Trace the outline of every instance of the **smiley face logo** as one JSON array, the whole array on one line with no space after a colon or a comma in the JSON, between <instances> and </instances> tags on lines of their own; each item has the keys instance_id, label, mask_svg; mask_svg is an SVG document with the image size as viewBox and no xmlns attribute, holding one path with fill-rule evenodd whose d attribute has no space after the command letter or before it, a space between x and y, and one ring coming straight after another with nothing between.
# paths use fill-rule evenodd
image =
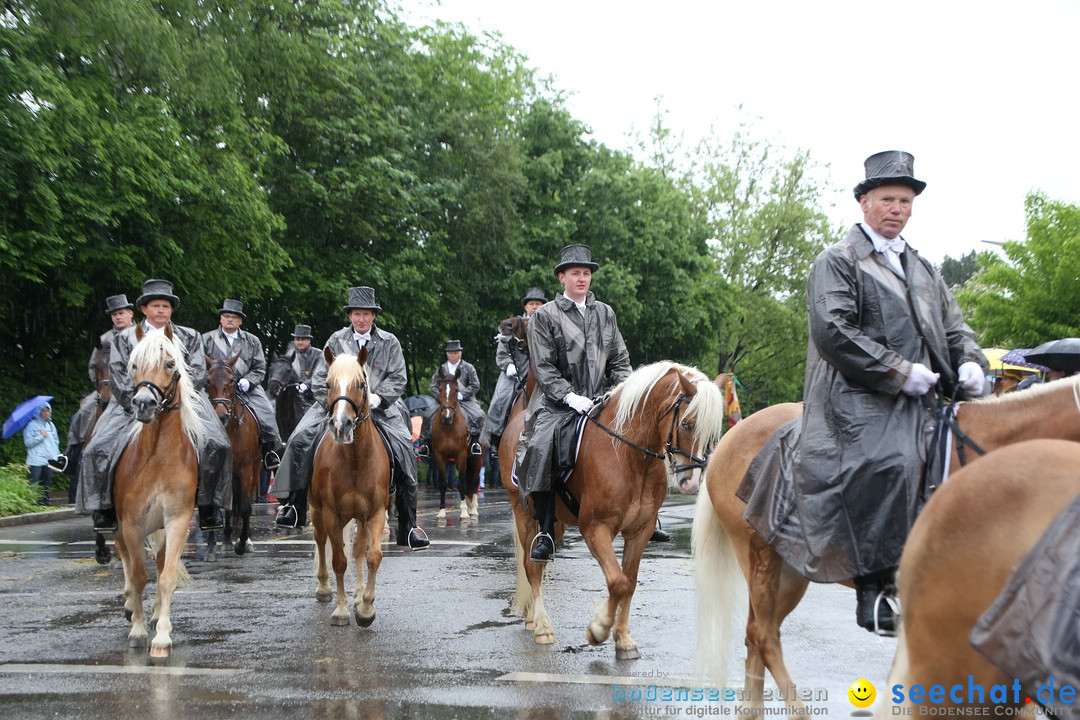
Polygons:
<instances>
[{"instance_id":1,"label":"smiley face logo","mask_svg":"<svg viewBox=\"0 0 1080 720\"><path fill-rule=\"evenodd\" d=\"M861 708L867 708L873 703L876 697L876 690L873 684L864 679L860 678L848 688L848 698L854 707Z\"/></svg>"}]
</instances>

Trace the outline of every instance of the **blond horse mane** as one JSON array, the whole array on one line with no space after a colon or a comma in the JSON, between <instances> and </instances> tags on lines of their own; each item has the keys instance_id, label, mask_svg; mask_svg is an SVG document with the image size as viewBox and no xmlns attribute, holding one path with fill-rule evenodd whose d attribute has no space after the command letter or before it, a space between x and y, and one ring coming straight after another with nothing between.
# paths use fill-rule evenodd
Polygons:
<instances>
[{"instance_id":1,"label":"blond horse mane","mask_svg":"<svg viewBox=\"0 0 1080 720\"><path fill-rule=\"evenodd\" d=\"M195 410L195 405L199 400L198 395L190 379L189 370L182 347L162 333L149 333L135 344L127 365L128 377L133 378L138 374L147 374L164 365L171 358L175 363L175 370L179 373L176 396L178 402L182 428L196 449L201 448L204 441L204 428ZM145 424L137 421L132 431L131 439L135 440Z\"/></svg>"},{"instance_id":2,"label":"blond horse mane","mask_svg":"<svg viewBox=\"0 0 1080 720\"><path fill-rule=\"evenodd\" d=\"M1027 389L1019 392L1006 393L996 396L991 395L971 401L975 405L993 405L1016 406L1012 409L1026 406L1037 407L1045 395L1055 392L1066 385L1071 384L1078 411L1080 411L1080 375L1074 375L1051 382L1034 385Z\"/></svg>"},{"instance_id":3,"label":"blond horse mane","mask_svg":"<svg viewBox=\"0 0 1080 720\"><path fill-rule=\"evenodd\" d=\"M357 361L357 356L344 353L336 356L328 371L326 383L328 388L334 387L338 388L338 394L345 394L348 388L354 384L360 385L367 381L363 365Z\"/></svg>"},{"instance_id":4,"label":"blond horse mane","mask_svg":"<svg viewBox=\"0 0 1080 720\"><path fill-rule=\"evenodd\" d=\"M697 386L697 391L684 411L686 415L696 415L692 453L702 455L720 438L725 418L725 403L721 392L709 378L695 368L668 361L660 361L637 369L622 383L613 390L612 394L619 393L613 425L614 432L623 433L627 425L645 403L657 383L673 369L687 378Z\"/></svg>"}]
</instances>

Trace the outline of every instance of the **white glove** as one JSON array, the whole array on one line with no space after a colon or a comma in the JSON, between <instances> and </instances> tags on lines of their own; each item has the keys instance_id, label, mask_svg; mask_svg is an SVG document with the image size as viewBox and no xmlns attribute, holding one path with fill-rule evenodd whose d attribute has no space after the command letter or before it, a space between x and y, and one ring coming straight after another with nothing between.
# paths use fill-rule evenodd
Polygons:
<instances>
[{"instance_id":1,"label":"white glove","mask_svg":"<svg viewBox=\"0 0 1080 720\"><path fill-rule=\"evenodd\" d=\"M961 387L967 396L972 398L982 396L985 391L985 375L981 367L977 362L969 361L960 365L958 369L958 379Z\"/></svg>"},{"instance_id":2,"label":"white glove","mask_svg":"<svg viewBox=\"0 0 1080 720\"><path fill-rule=\"evenodd\" d=\"M463 400L463 393L460 391L458 391L457 396L458 400Z\"/></svg>"},{"instance_id":3,"label":"white glove","mask_svg":"<svg viewBox=\"0 0 1080 720\"><path fill-rule=\"evenodd\" d=\"M505 373L509 377L517 377L517 372L516 365L512 362L507 365Z\"/></svg>"},{"instance_id":4,"label":"white glove","mask_svg":"<svg viewBox=\"0 0 1080 720\"><path fill-rule=\"evenodd\" d=\"M251 385L247 378L242 378L238 381L238 385L240 390L246 393L249 389Z\"/></svg>"},{"instance_id":5,"label":"white glove","mask_svg":"<svg viewBox=\"0 0 1080 720\"><path fill-rule=\"evenodd\" d=\"M309 390L308 386L304 383L300 383L298 387L300 393L305 393Z\"/></svg>"},{"instance_id":6,"label":"white glove","mask_svg":"<svg viewBox=\"0 0 1080 720\"><path fill-rule=\"evenodd\" d=\"M582 414L586 414L593 408L593 403L591 399L572 392L566 395L564 401L569 407Z\"/></svg>"},{"instance_id":7,"label":"white glove","mask_svg":"<svg viewBox=\"0 0 1080 720\"><path fill-rule=\"evenodd\" d=\"M905 382L902 388L903 392L911 396L920 396L924 395L938 382L939 374L931 371L924 365L920 363L913 363L911 373Z\"/></svg>"},{"instance_id":8,"label":"white glove","mask_svg":"<svg viewBox=\"0 0 1080 720\"><path fill-rule=\"evenodd\" d=\"M372 410L376 408L381 404L382 398L378 395L370 392L369 397L369 406Z\"/></svg>"}]
</instances>

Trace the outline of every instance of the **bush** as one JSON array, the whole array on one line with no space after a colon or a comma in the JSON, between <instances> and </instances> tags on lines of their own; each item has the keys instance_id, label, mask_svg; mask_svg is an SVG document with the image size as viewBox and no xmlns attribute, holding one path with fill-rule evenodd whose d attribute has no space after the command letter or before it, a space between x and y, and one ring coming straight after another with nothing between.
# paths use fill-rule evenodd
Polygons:
<instances>
[{"instance_id":1,"label":"bush","mask_svg":"<svg viewBox=\"0 0 1080 720\"><path fill-rule=\"evenodd\" d=\"M28 471L26 465L13 463L0 467L0 516L9 516L50 509L44 506L36 505L43 494L41 487L30 483Z\"/></svg>"}]
</instances>

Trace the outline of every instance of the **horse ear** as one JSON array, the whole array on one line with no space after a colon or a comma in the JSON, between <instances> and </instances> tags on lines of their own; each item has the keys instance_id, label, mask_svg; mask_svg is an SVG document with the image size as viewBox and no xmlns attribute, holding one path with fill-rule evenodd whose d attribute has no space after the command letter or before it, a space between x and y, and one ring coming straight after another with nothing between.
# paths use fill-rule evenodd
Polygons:
<instances>
[{"instance_id":1,"label":"horse ear","mask_svg":"<svg viewBox=\"0 0 1080 720\"><path fill-rule=\"evenodd\" d=\"M295 358L295 350L291 350L284 356L284 360L289 363L292 363Z\"/></svg>"},{"instance_id":2,"label":"horse ear","mask_svg":"<svg viewBox=\"0 0 1080 720\"><path fill-rule=\"evenodd\" d=\"M100 350L102 349L102 344L101 339L99 335L95 334L93 340L93 345L95 349Z\"/></svg>"},{"instance_id":3,"label":"horse ear","mask_svg":"<svg viewBox=\"0 0 1080 720\"><path fill-rule=\"evenodd\" d=\"M144 336L143 328L141 323L137 323L135 326L135 332L136 342L141 341Z\"/></svg>"},{"instance_id":4,"label":"horse ear","mask_svg":"<svg viewBox=\"0 0 1080 720\"><path fill-rule=\"evenodd\" d=\"M361 366L365 365L368 358L369 357L368 348L365 346L359 350L359 352L357 356L358 362Z\"/></svg>"},{"instance_id":5,"label":"horse ear","mask_svg":"<svg viewBox=\"0 0 1080 720\"><path fill-rule=\"evenodd\" d=\"M174 337L172 329L172 323L166 323L164 331L166 337L171 341L173 341Z\"/></svg>"},{"instance_id":6,"label":"horse ear","mask_svg":"<svg viewBox=\"0 0 1080 720\"><path fill-rule=\"evenodd\" d=\"M455 370L454 377L455 379L459 379L461 375L461 369L460 365L456 371Z\"/></svg>"},{"instance_id":7,"label":"horse ear","mask_svg":"<svg viewBox=\"0 0 1080 720\"><path fill-rule=\"evenodd\" d=\"M213 366L215 363L215 359L208 354L204 353L205 363L208 368Z\"/></svg>"},{"instance_id":8,"label":"horse ear","mask_svg":"<svg viewBox=\"0 0 1080 720\"><path fill-rule=\"evenodd\" d=\"M680 371L676 371L682 393L688 397L693 397L697 394L697 389L693 381L687 377Z\"/></svg>"},{"instance_id":9,"label":"horse ear","mask_svg":"<svg viewBox=\"0 0 1080 720\"><path fill-rule=\"evenodd\" d=\"M327 364L327 365L331 365L336 357L334 353L330 347L326 347L323 352L324 358Z\"/></svg>"}]
</instances>

